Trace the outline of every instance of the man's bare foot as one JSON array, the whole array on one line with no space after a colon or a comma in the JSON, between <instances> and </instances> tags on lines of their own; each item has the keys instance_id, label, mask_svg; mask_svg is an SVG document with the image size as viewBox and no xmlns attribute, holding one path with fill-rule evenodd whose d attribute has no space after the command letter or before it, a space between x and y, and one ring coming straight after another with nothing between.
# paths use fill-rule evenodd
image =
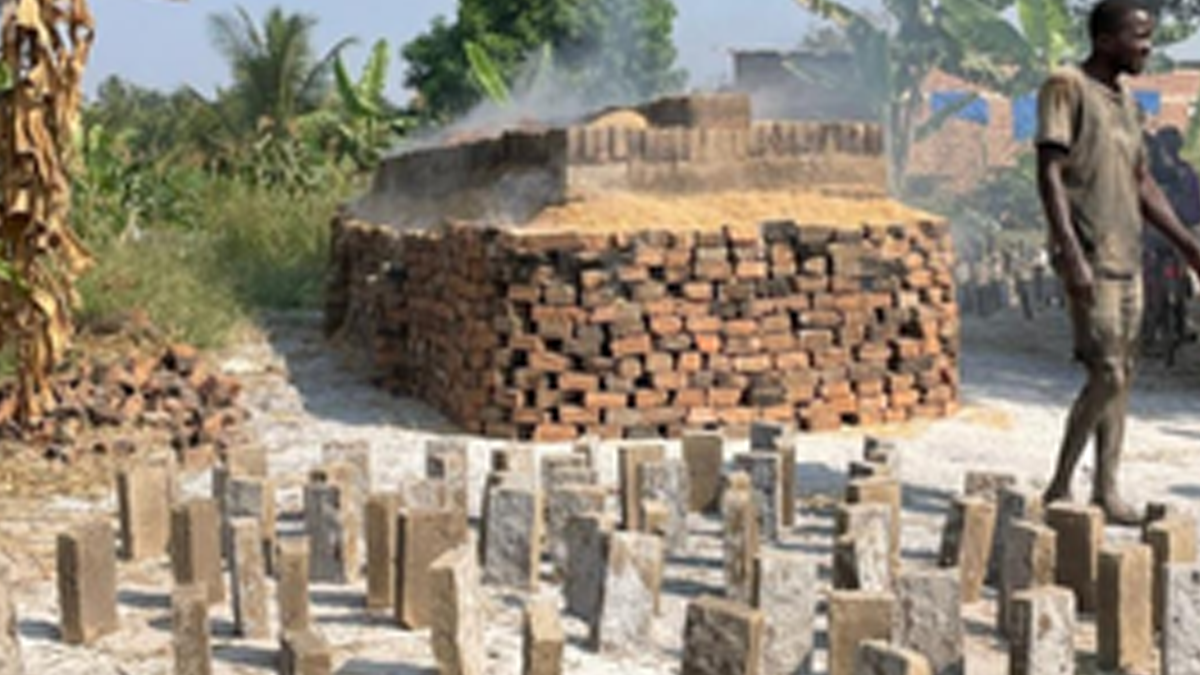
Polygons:
<instances>
[{"instance_id":1,"label":"man's bare foot","mask_svg":"<svg viewBox=\"0 0 1200 675\"><path fill-rule=\"evenodd\" d=\"M1111 497L1106 500L1098 499L1094 500L1094 504L1100 507L1104 512L1107 524L1119 526L1141 526L1145 520L1145 514L1119 498Z\"/></svg>"}]
</instances>

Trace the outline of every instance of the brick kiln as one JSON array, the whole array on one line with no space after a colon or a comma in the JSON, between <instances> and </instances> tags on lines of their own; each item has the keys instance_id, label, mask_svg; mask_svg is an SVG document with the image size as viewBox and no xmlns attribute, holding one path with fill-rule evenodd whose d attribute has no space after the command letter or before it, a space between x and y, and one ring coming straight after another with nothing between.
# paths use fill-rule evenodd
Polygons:
<instances>
[{"instance_id":1,"label":"brick kiln","mask_svg":"<svg viewBox=\"0 0 1200 675\"><path fill-rule=\"evenodd\" d=\"M327 307L328 327L365 347L384 386L432 403L470 431L508 439L565 440L591 433L610 438L674 435L691 428L744 426L756 419L792 422L812 431L943 416L956 409L958 389L958 315L952 288L952 247L948 224L886 198L886 166L880 129L865 124L752 122L747 99L721 95L669 99L565 128L510 131L498 136L410 152L384 162L369 194L343 210L333 223L333 273Z\"/></svg>"}]
</instances>

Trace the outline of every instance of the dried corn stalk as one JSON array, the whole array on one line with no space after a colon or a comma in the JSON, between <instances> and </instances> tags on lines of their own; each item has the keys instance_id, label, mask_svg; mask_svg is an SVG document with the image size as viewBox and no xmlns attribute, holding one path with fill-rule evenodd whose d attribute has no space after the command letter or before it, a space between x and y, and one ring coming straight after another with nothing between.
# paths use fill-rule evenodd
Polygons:
<instances>
[{"instance_id":1,"label":"dried corn stalk","mask_svg":"<svg viewBox=\"0 0 1200 675\"><path fill-rule=\"evenodd\" d=\"M3 0L0 30L3 63L12 78L13 88L0 94L0 185L3 201L0 213L0 258L8 272L0 275L0 347L15 346L19 359L19 420L26 424L36 421L53 399L46 376L61 357L72 332L71 311L75 303L74 281L90 258L69 225L71 145L80 110L83 76L93 38L94 23L85 0Z\"/></svg>"}]
</instances>

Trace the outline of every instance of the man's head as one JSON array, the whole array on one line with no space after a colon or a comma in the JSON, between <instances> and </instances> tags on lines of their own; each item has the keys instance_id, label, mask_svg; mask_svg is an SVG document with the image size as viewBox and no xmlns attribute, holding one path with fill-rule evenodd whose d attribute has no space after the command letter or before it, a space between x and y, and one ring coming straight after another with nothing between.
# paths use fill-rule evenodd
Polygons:
<instances>
[{"instance_id":1,"label":"man's head","mask_svg":"<svg viewBox=\"0 0 1200 675\"><path fill-rule=\"evenodd\" d=\"M1137 74L1145 70L1152 48L1152 39L1155 27L1154 18L1138 0L1102 0L1093 8L1089 20L1089 29L1094 55L1106 61L1120 73Z\"/></svg>"}]
</instances>

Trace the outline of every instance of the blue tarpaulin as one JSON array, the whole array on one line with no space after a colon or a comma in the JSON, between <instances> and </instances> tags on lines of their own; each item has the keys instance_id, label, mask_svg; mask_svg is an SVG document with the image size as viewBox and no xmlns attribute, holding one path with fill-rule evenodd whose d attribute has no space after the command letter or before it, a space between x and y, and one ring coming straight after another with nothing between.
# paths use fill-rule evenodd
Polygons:
<instances>
[{"instance_id":1,"label":"blue tarpaulin","mask_svg":"<svg viewBox=\"0 0 1200 675\"><path fill-rule=\"evenodd\" d=\"M1161 93L1157 91L1145 90L1134 90L1134 96L1139 106L1147 116L1156 116L1161 114L1162 110L1162 106Z\"/></svg>"},{"instance_id":2,"label":"blue tarpaulin","mask_svg":"<svg viewBox=\"0 0 1200 675\"><path fill-rule=\"evenodd\" d=\"M1036 94L1027 94L1016 98L1012 102L1012 128L1013 138L1018 141L1026 141L1031 139L1035 136L1037 128L1037 99Z\"/></svg>"},{"instance_id":3,"label":"blue tarpaulin","mask_svg":"<svg viewBox=\"0 0 1200 675\"><path fill-rule=\"evenodd\" d=\"M959 119L987 126L990 121L990 113L987 101L981 98L976 98L954 114L954 118ZM930 93L930 105L934 115L949 107L958 105L966 98L973 96L971 93L958 91L943 91Z\"/></svg>"}]
</instances>

